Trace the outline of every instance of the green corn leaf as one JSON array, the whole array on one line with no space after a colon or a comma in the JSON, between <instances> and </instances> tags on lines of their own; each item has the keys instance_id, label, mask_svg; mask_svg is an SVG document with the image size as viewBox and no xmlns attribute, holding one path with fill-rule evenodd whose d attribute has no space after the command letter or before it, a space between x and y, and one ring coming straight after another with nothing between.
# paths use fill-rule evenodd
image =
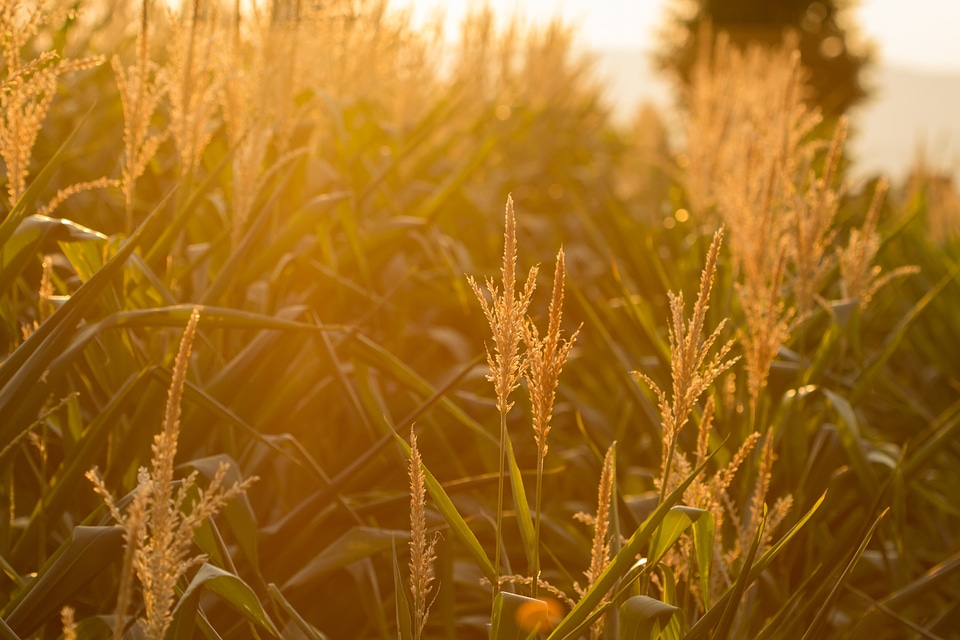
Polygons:
<instances>
[{"instance_id":1,"label":"green corn leaf","mask_svg":"<svg viewBox=\"0 0 960 640\"><path fill-rule=\"evenodd\" d=\"M416 217L424 219L432 222L443 209L444 205L459 191L470 177L481 165L488 155L496 149L500 142L496 136L490 136L469 156L461 163L418 209L412 214Z\"/></svg>"},{"instance_id":2,"label":"green corn leaf","mask_svg":"<svg viewBox=\"0 0 960 640\"><path fill-rule=\"evenodd\" d=\"M844 397L822 386L820 390L834 408L841 419L839 423L842 444L852 467L856 473L863 487L869 495L875 487L879 486L879 481L865 453L859 422L851 404Z\"/></svg>"},{"instance_id":3,"label":"green corn leaf","mask_svg":"<svg viewBox=\"0 0 960 640\"><path fill-rule=\"evenodd\" d=\"M526 557L529 567L533 567L535 556L538 552L536 545L534 526L523 483L521 472L517 464L512 443L508 436L506 440L506 448L508 465L515 512Z\"/></svg>"},{"instance_id":4,"label":"green corn leaf","mask_svg":"<svg viewBox=\"0 0 960 640\"><path fill-rule=\"evenodd\" d=\"M166 635L166 639L173 640L191 637L194 624L198 615L200 597L203 591L214 594L249 621L257 625L279 639L281 635L253 590L242 580L234 574L205 562L195 575L181 597L173 611L173 621Z\"/></svg>"},{"instance_id":5,"label":"green corn leaf","mask_svg":"<svg viewBox=\"0 0 960 640\"><path fill-rule=\"evenodd\" d=\"M840 588L845 582L850 573L860 559L880 522L890 509L884 509L877 518L866 533L858 548L849 561L825 600L817 612L813 620L801 640L809 640L813 638L820 637L819 632Z\"/></svg>"},{"instance_id":6,"label":"green corn leaf","mask_svg":"<svg viewBox=\"0 0 960 640\"><path fill-rule=\"evenodd\" d=\"M286 599L276 585L272 583L268 585L268 591L271 597L278 606L289 615L291 619L300 631L307 636L308 640L327 640L326 636L321 633L308 623L301 616Z\"/></svg>"},{"instance_id":7,"label":"green corn leaf","mask_svg":"<svg viewBox=\"0 0 960 640\"><path fill-rule=\"evenodd\" d=\"M755 538L747 555L744 559L739 575L731 590L731 596L725 607L719 623L713 631L713 639L718 640L724 640L728 637L745 590L750 583L750 572L762 539L767 516L767 508L765 503L762 515Z\"/></svg>"},{"instance_id":8,"label":"green corn leaf","mask_svg":"<svg viewBox=\"0 0 960 640\"><path fill-rule=\"evenodd\" d=\"M325 548L285 583L284 589L300 588L308 585L329 572L391 549L396 539L405 540L409 539L409 533L404 531L396 531L357 526L352 528Z\"/></svg>"},{"instance_id":9,"label":"green corn leaf","mask_svg":"<svg viewBox=\"0 0 960 640\"><path fill-rule=\"evenodd\" d=\"M72 243L84 240L106 240L105 236L68 220L50 218L39 215L32 215L25 218L0 252L0 292L7 291L23 270L49 242L54 241L65 243Z\"/></svg>"},{"instance_id":10,"label":"green corn leaf","mask_svg":"<svg viewBox=\"0 0 960 640\"><path fill-rule=\"evenodd\" d=\"M5 609L5 622L19 635L28 636L50 620L59 617L60 608L69 602L80 591L89 585L95 576L122 556L123 550L123 538L121 528L110 526L79 526L74 528L73 534L43 566L34 580Z\"/></svg>"},{"instance_id":11,"label":"green corn leaf","mask_svg":"<svg viewBox=\"0 0 960 640\"><path fill-rule=\"evenodd\" d=\"M652 640L658 635L659 631L665 628L680 609L650 597L639 595L627 599L619 609L620 627L619 640Z\"/></svg>"},{"instance_id":12,"label":"green corn leaf","mask_svg":"<svg viewBox=\"0 0 960 640\"><path fill-rule=\"evenodd\" d=\"M762 555L757 561L753 563L748 575L746 587L752 584L770 564L783 550L789 542L809 521L822 505L826 497L825 492L798 522ZM687 640L699 640L707 637L715 628L734 594L732 587L699 619L683 638Z\"/></svg>"},{"instance_id":13,"label":"green corn leaf","mask_svg":"<svg viewBox=\"0 0 960 640\"><path fill-rule=\"evenodd\" d=\"M37 386L48 367L67 345L83 317L106 286L121 273L126 260L142 240L168 199L169 194L156 207L133 235L107 263L89 280L82 285L73 295L0 365L0 413L7 418L0 429L0 443L6 443L13 439L27 422L23 422L26 416L35 415L35 402L24 402L24 397ZM41 397L41 403L46 394L34 392L30 398Z\"/></svg>"},{"instance_id":14,"label":"green corn leaf","mask_svg":"<svg viewBox=\"0 0 960 640\"><path fill-rule=\"evenodd\" d=\"M715 535L715 521L712 513L705 511L693 524L692 531L700 578L700 585L704 611L709 610L709 596L710 576L716 540Z\"/></svg>"},{"instance_id":15,"label":"green corn leaf","mask_svg":"<svg viewBox=\"0 0 960 640\"><path fill-rule=\"evenodd\" d=\"M907 331L920 315L946 287L951 282L960 274L960 264L956 264L951 270L938 281L936 285L921 298L898 323L893 332L885 341L884 349L857 379L857 383L849 398L850 403L855 405L871 387L877 375L899 346L906 335Z\"/></svg>"},{"instance_id":16,"label":"green corn leaf","mask_svg":"<svg viewBox=\"0 0 960 640\"><path fill-rule=\"evenodd\" d=\"M0 640L20 640L19 636L8 626L6 622L0 619Z\"/></svg>"},{"instance_id":17,"label":"green corn leaf","mask_svg":"<svg viewBox=\"0 0 960 640\"><path fill-rule=\"evenodd\" d=\"M59 518L65 509L69 508L74 499L77 486L87 482L83 475L95 465L106 443L112 428L135 399L141 396L150 378L150 367L130 379L119 389L95 418L89 423L71 454L58 469L50 485L32 512L26 528L17 540L10 554L14 561L22 561L28 557L36 557L40 525L44 519Z\"/></svg>"},{"instance_id":18,"label":"green corn leaf","mask_svg":"<svg viewBox=\"0 0 960 640\"><path fill-rule=\"evenodd\" d=\"M275 209L277 201L281 195L290 175L289 171L276 187L274 191L253 220L239 246L232 251L226 263L220 271L213 283L204 291L199 301L202 304L213 304L221 298L241 270L240 265L247 259L255 241L259 236L270 215Z\"/></svg>"},{"instance_id":19,"label":"green corn leaf","mask_svg":"<svg viewBox=\"0 0 960 640\"><path fill-rule=\"evenodd\" d=\"M662 583L662 598L663 602L669 605L678 606L679 600L677 589L677 585L673 570L668 566L664 564L659 564L657 568L661 575ZM681 620L682 616L672 616L667 623L662 627L661 636L661 640L679 640L681 628Z\"/></svg>"},{"instance_id":20,"label":"green corn leaf","mask_svg":"<svg viewBox=\"0 0 960 640\"><path fill-rule=\"evenodd\" d=\"M650 552L648 562L653 565L657 564L684 532L708 512L703 510L681 505L672 507L663 520L658 534L654 539L654 545Z\"/></svg>"},{"instance_id":21,"label":"green corn leaf","mask_svg":"<svg viewBox=\"0 0 960 640\"><path fill-rule=\"evenodd\" d=\"M359 357L371 365L390 375L399 382L424 397L430 397L436 395L436 389L393 354L363 335L357 335L350 343L351 350ZM481 438L494 444L498 443L487 431L447 397L439 397L437 404L449 416Z\"/></svg>"}]
</instances>

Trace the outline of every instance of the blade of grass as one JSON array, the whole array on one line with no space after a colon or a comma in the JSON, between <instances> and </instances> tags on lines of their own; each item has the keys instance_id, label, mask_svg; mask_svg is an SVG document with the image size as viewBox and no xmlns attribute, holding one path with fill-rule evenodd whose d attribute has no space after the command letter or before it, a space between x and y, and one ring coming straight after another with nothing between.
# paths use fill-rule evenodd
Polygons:
<instances>
[{"instance_id":1,"label":"blade of grass","mask_svg":"<svg viewBox=\"0 0 960 640\"><path fill-rule=\"evenodd\" d=\"M889 508L883 510L869 529L858 547L814 617L801 640L807 640L817 637L828 613L839 590L845 583L847 578L860 559L880 522L889 510Z\"/></svg>"},{"instance_id":2,"label":"blade of grass","mask_svg":"<svg viewBox=\"0 0 960 640\"><path fill-rule=\"evenodd\" d=\"M366 527L353 527L324 549L307 563L294 575L287 580L283 588L289 589L301 588L310 584L317 579L333 570L340 568L362 559L375 555L392 548L395 539L406 540L410 537L406 531L395 531Z\"/></svg>"},{"instance_id":3,"label":"blade of grass","mask_svg":"<svg viewBox=\"0 0 960 640\"><path fill-rule=\"evenodd\" d=\"M110 260L67 301L0 365L0 412L6 419L0 429L0 442L7 443L17 435L24 416L35 412L35 406L24 406L23 399L30 388L37 384L50 364L67 345L80 321L102 291L122 271L125 261L146 235L146 231L152 224L170 196L168 194Z\"/></svg>"},{"instance_id":4,"label":"blade of grass","mask_svg":"<svg viewBox=\"0 0 960 640\"><path fill-rule=\"evenodd\" d=\"M752 584L775 558L780 554L787 544L807 523L819 509L825 500L826 494L825 492L798 522L761 556L757 561L752 564L746 586ZM734 594L731 588L701 617L685 636L683 640L699 640L707 636L715 627Z\"/></svg>"},{"instance_id":5,"label":"blade of grass","mask_svg":"<svg viewBox=\"0 0 960 640\"><path fill-rule=\"evenodd\" d=\"M305 621L296 609L289 603L274 583L268 584L268 592L271 597L290 617L295 623L302 633L306 635L309 640L327 640L326 636L318 631L311 625Z\"/></svg>"},{"instance_id":6,"label":"blade of grass","mask_svg":"<svg viewBox=\"0 0 960 640\"><path fill-rule=\"evenodd\" d=\"M722 617L713 632L712 639L717 640L726 640L732 628L735 617L744 593L751 582L750 577L751 570L762 539L767 516L766 504L764 504L763 513L754 540L748 553L744 560L738 577L731 591L731 597L724 608Z\"/></svg>"},{"instance_id":7,"label":"blade of grass","mask_svg":"<svg viewBox=\"0 0 960 640\"><path fill-rule=\"evenodd\" d=\"M619 640L654 640L656 631L665 628L674 615L681 611L678 607L668 604L647 596L639 595L627 599L619 609L620 631Z\"/></svg>"},{"instance_id":8,"label":"blade of grass","mask_svg":"<svg viewBox=\"0 0 960 640\"><path fill-rule=\"evenodd\" d=\"M857 383L849 398L850 404L856 406L860 400L871 387L877 375L899 346L911 325L930 304L945 288L952 281L960 274L960 264L957 264L929 291L920 299L898 323L894 330L886 340L883 350L857 379Z\"/></svg>"},{"instance_id":9,"label":"blade of grass","mask_svg":"<svg viewBox=\"0 0 960 640\"><path fill-rule=\"evenodd\" d=\"M507 459L514 503L514 508L527 561L530 568L535 567L535 555L538 551L534 531L534 525L524 487L522 475L517 463L512 444L508 435L506 442Z\"/></svg>"},{"instance_id":10,"label":"blade of grass","mask_svg":"<svg viewBox=\"0 0 960 640\"><path fill-rule=\"evenodd\" d=\"M32 634L59 612L60 608L90 583L96 575L121 557L123 547L122 532L118 527L108 526L95 527L77 526L70 537L38 572L37 577L4 608L6 624L21 636Z\"/></svg>"}]
</instances>

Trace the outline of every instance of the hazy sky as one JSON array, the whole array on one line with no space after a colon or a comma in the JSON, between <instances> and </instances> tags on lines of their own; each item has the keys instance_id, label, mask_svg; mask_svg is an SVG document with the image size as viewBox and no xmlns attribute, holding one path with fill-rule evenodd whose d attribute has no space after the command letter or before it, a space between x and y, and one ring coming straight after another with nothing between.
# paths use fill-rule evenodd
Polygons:
<instances>
[{"instance_id":1,"label":"hazy sky","mask_svg":"<svg viewBox=\"0 0 960 640\"><path fill-rule=\"evenodd\" d=\"M855 14L864 34L878 43L882 61L919 70L960 72L960 0L862 0ZM652 45L652 33L661 22L665 6L677 0L487 0L493 8L508 14L519 8L530 18L543 18L559 12L578 27L585 44L603 47L625 47L647 49ZM394 6L412 5L417 15L424 16L437 6L445 7L449 22L457 24L469 7L478 4L478 0L391 0Z\"/></svg>"}]
</instances>

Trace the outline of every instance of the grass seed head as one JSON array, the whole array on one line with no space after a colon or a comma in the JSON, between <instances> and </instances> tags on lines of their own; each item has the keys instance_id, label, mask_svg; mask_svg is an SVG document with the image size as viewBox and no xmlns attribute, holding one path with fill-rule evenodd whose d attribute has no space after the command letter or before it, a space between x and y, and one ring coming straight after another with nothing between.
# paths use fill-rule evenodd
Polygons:
<instances>
[{"instance_id":1,"label":"grass seed head","mask_svg":"<svg viewBox=\"0 0 960 640\"><path fill-rule=\"evenodd\" d=\"M481 288L471 276L467 278L480 303L493 335L494 351L487 350L487 359L490 369L489 380L494 384L498 411L505 416L513 405L508 399L510 394L518 385L520 370L519 342L523 332L524 320L535 286L537 267L531 267L522 291L517 292L516 273L516 222L512 197L508 196L505 212L505 222L503 264L501 269L503 292L488 278L486 282L486 289L490 296L490 302Z\"/></svg>"},{"instance_id":2,"label":"grass seed head","mask_svg":"<svg viewBox=\"0 0 960 640\"><path fill-rule=\"evenodd\" d=\"M558 252L553 285L553 293L549 309L548 332L542 339L533 321L525 322L523 334L526 350L523 370L527 380L532 406L534 434L540 457L546 456L547 450L547 437L549 433L559 376L579 333L579 328L567 340L561 337L561 325L565 275L563 249Z\"/></svg>"},{"instance_id":3,"label":"grass seed head","mask_svg":"<svg viewBox=\"0 0 960 640\"><path fill-rule=\"evenodd\" d=\"M410 517L411 539L409 543L410 551L410 589L413 600L413 630L415 639L421 638L428 616L432 601L430 596L434 579L433 566L436 559L435 547L438 535L431 536L427 532L425 510L426 496L421 456L418 448L415 432L411 430L410 442L411 452L409 469L410 491Z\"/></svg>"},{"instance_id":4,"label":"grass seed head","mask_svg":"<svg viewBox=\"0 0 960 640\"><path fill-rule=\"evenodd\" d=\"M252 477L230 486L223 485L229 467L223 462L205 490L196 485L196 471L182 480L174 491L173 472L180 427L181 399L190 357L200 315L200 307L196 307L191 314L176 356L162 429L153 441L151 469L140 468L133 501L126 514L121 513L96 470L91 470L87 475L104 501L114 519L123 529L126 544L118 603L117 617L121 620L130 602L130 587L134 570L140 582L144 609L143 630L148 640L159 640L163 638L171 622L177 582L194 566L206 560L204 555L189 555L194 532L208 518L216 514L231 500L245 491L256 478ZM188 503L188 498L195 489L198 499Z\"/></svg>"}]
</instances>

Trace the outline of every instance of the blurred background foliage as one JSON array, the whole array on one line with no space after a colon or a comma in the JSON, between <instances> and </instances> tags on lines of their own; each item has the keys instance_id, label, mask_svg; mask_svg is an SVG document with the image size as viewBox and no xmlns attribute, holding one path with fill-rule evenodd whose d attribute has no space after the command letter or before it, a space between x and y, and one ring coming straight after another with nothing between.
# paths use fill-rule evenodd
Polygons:
<instances>
[{"instance_id":1,"label":"blurred background foliage","mask_svg":"<svg viewBox=\"0 0 960 640\"><path fill-rule=\"evenodd\" d=\"M655 57L660 67L676 75L684 85L689 85L698 53L710 48L717 33L727 33L733 43L739 46L754 44L775 47L787 41L800 52L802 63L809 74L807 81L810 102L819 106L828 118L835 119L869 97L871 89L863 80L875 56L872 43L866 41L850 18L851 1L847 0L789 0L781 2L765 2L761 0L678 0L671 8L670 18L662 29L660 49Z\"/></svg>"}]
</instances>

